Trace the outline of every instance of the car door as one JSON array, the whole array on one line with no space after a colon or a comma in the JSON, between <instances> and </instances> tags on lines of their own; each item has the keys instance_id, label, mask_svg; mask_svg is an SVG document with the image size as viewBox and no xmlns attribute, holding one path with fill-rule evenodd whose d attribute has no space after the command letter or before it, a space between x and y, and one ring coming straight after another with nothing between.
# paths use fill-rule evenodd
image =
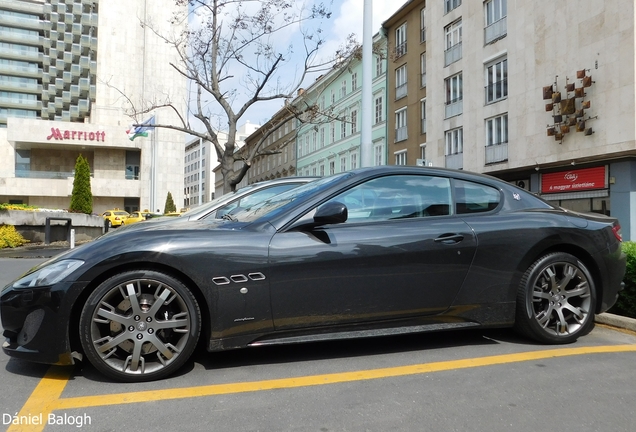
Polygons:
<instances>
[{"instance_id":1,"label":"car door","mask_svg":"<svg viewBox=\"0 0 636 432\"><path fill-rule=\"evenodd\" d=\"M475 235L466 223L452 214L450 182L448 178L417 175L393 175L373 179L337 194L326 202L339 202L347 205L349 217L345 223L320 226L312 229L292 229L278 233L273 237L269 248L271 301L274 324L277 330L416 317L439 313L448 308L459 290L471 263L476 247ZM315 209L306 215L309 219Z\"/></svg>"}]
</instances>

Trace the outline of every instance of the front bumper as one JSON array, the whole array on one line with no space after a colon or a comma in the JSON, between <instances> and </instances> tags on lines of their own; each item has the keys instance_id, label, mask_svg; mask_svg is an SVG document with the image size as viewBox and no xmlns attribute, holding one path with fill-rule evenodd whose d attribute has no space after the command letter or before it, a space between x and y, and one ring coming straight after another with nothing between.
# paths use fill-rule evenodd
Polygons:
<instances>
[{"instance_id":1,"label":"front bumper","mask_svg":"<svg viewBox=\"0 0 636 432\"><path fill-rule=\"evenodd\" d=\"M69 292L79 291L77 286L71 283L61 283L53 286L30 289L19 289L9 288L4 290L0 298L0 316L4 330L3 335L6 339L2 347L3 351L9 356L35 362L59 365L69 365L74 364L69 337L69 323L71 315L72 303L69 299Z\"/></svg>"}]
</instances>

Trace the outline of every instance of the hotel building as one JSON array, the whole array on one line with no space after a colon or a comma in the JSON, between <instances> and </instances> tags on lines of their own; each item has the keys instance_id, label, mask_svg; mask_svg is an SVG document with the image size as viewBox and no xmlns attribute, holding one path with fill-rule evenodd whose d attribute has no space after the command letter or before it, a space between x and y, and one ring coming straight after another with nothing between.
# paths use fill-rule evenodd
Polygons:
<instances>
[{"instance_id":1,"label":"hotel building","mask_svg":"<svg viewBox=\"0 0 636 432\"><path fill-rule=\"evenodd\" d=\"M185 114L186 81L168 64L177 57L145 23L150 23L162 35L182 30L168 23L171 15L181 9L171 0L0 0L0 202L21 203L49 208L68 208L72 189L74 165L79 154L88 159L92 174L93 211L98 214L109 208L121 208L130 211L141 209L162 209L169 191L176 203L183 202L183 157L185 137L182 133L166 129L156 129L148 136L129 140L127 132L133 122L141 122L154 115L156 124L176 124L177 116L169 110L160 110L134 120L127 116L128 100L138 103L169 95L172 101L184 101L180 109Z\"/></svg>"}]
</instances>

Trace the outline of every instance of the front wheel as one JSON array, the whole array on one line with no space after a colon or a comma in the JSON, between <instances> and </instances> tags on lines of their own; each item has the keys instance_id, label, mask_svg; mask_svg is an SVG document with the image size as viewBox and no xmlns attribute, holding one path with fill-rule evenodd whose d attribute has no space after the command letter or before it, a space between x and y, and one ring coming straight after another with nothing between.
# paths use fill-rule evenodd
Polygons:
<instances>
[{"instance_id":1,"label":"front wheel","mask_svg":"<svg viewBox=\"0 0 636 432\"><path fill-rule=\"evenodd\" d=\"M124 272L105 281L89 296L80 316L80 340L85 353L92 365L105 375L115 380L127 382L140 382L165 378L181 367L189 358L197 343L201 326L200 308L192 293L179 281L161 272L141 270Z\"/></svg>"},{"instance_id":2,"label":"front wheel","mask_svg":"<svg viewBox=\"0 0 636 432\"><path fill-rule=\"evenodd\" d=\"M593 279L585 265L575 257L566 253L559 252L545 255L533 263L523 275L518 292L515 328L521 333L540 342L551 344L569 343L574 342L577 338L590 332L594 325L594 314L596 303L596 292Z\"/></svg>"}]
</instances>

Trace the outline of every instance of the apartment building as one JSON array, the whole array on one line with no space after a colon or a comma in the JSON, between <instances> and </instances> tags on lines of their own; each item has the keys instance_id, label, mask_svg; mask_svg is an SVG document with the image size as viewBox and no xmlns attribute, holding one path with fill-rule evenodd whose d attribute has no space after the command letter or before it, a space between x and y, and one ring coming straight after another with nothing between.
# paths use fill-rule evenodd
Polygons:
<instances>
[{"instance_id":1,"label":"apartment building","mask_svg":"<svg viewBox=\"0 0 636 432\"><path fill-rule=\"evenodd\" d=\"M258 150L262 154L254 159L252 166L247 173L248 184L261 181L292 176L296 174L296 121L287 103L261 127L246 138L246 150L252 151L255 146L260 146Z\"/></svg>"},{"instance_id":2,"label":"apartment building","mask_svg":"<svg viewBox=\"0 0 636 432\"><path fill-rule=\"evenodd\" d=\"M298 97L292 103L302 112L306 107L317 106L317 113L310 112L299 121L296 145L298 175L313 176L324 176L361 167L360 152L361 137L360 133L362 109L362 59L355 53L352 57L335 66L332 70L320 77ZM373 115L371 135L374 165L385 165L387 158L386 99L387 90L386 69L387 59L386 38L378 32L373 39L373 67L372 90Z\"/></svg>"},{"instance_id":3,"label":"apartment building","mask_svg":"<svg viewBox=\"0 0 636 432\"><path fill-rule=\"evenodd\" d=\"M574 210L598 212L620 218L625 239L636 240L636 184L632 180L636 175L635 31L634 22L634 3L605 0L567 0L556 2L516 2L504 0L470 1L466 0L422 1L410 0L384 22L390 56L388 68L388 128L395 136L389 143L389 164L428 164L491 174L535 192L552 203Z\"/></svg>"},{"instance_id":4,"label":"apartment building","mask_svg":"<svg viewBox=\"0 0 636 432\"><path fill-rule=\"evenodd\" d=\"M157 128L148 136L130 140L126 132L134 121L125 114L126 98L136 102L168 95L175 101L186 101L186 81L168 64L178 59L147 26L141 26L140 22L152 23L158 32L177 32L183 29L169 23L172 13L183 10L171 0L0 0L0 202L22 203L51 208L68 208L72 188L74 164L80 153L89 161L95 213L115 207L131 211L147 208L162 208L169 191L177 203L183 200L183 153L185 138L180 132ZM177 123L177 116L169 110L158 110L136 120L140 122L154 116L156 123ZM187 110L183 102L182 113Z\"/></svg>"}]
</instances>

